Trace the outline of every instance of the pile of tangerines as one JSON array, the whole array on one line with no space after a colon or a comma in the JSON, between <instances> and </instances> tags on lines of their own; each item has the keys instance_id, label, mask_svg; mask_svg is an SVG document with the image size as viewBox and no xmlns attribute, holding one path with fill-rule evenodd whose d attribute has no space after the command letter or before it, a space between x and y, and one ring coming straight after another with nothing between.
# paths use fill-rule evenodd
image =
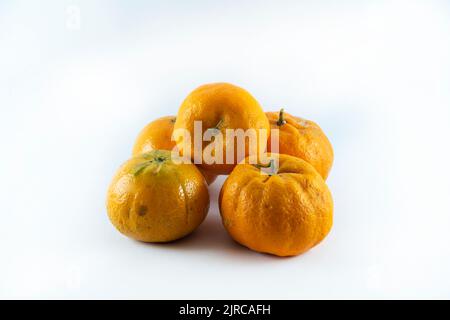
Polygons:
<instances>
[{"instance_id":1,"label":"pile of tangerines","mask_svg":"<svg viewBox=\"0 0 450 320\"><path fill-rule=\"evenodd\" d=\"M224 227L235 241L255 251L282 256L292 256L305 252L323 240L332 227L333 203L331 194L325 182L333 162L333 149L327 137L316 123L280 111L265 113L255 98L245 90L229 83L213 83L201 86L189 94L182 103L177 115L160 118L148 124L139 134L133 148L132 157L121 166L111 182L107 196L107 211L112 224L123 234L137 240L147 242L167 242L179 239L193 232L202 222L208 213L210 200L207 187L220 175L228 175L221 189L219 200L220 212ZM219 138L219 134L226 135L231 129L246 132L254 128L256 143L250 143L249 139L243 141L243 157L239 159L238 145L227 139ZM174 135L180 130L194 136L196 124L200 124L201 134L212 132L210 139L186 139L186 135ZM209 153L215 160L207 159ZM174 154L181 155L176 160Z\"/></svg>"}]
</instances>

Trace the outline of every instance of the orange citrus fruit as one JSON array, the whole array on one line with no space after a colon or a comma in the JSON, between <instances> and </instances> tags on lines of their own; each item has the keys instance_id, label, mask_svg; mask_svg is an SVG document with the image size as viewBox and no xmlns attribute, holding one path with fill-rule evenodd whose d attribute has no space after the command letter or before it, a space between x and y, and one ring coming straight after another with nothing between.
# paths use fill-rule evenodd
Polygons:
<instances>
[{"instance_id":1,"label":"orange citrus fruit","mask_svg":"<svg viewBox=\"0 0 450 320\"><path fill-rule=\"evenodd\" d=\"M189 140L179 134L175 137L178 148L184 156L190 156L202 168L209 172L216 174L229 174L237 163L247 156L257 154L265 151L269 129L269 122L257 100L248 92L242 88L228 83L213 83L199 86L187 96L181 105L175 122L174 133L180 130L186 131L189 135ZM254 143L249 142L249 138L239 140L226 132L254 134ZM196 123L201 125L200 135L194 134ZM205 133L210 133L210 137L203 139Z\"/></svg>"},{"instance_id":2,"label":"orange citrus fruit","mask_svg":"<svg viewBox=\"0 0 450 320\"><path fill-rule=\"evenodd\" d=\"M107 195L107 207L108 215L113 225L123 234L134 239L146 242L166 242L178 239L187 235L196 229L206 217L209 206L209 196L206 183L202 175L194 164L176 164L171 159L171 152L164 150L154 150L147 153L140 154L130 159L121 166L111 182Z\"/></svg>"},{"instance_id":3,"label":"orange citrus fruit","mask_svg":"<svg viewBox=\"0 0 450 320\"><path fill-rule=\"evenodd\" d=\"M172 134L176 117L174 116L166 116L155 120L146 125L141 131L136 139L132 153L133 156L148 152L154 150L172 150L176 147L176 143L172 139ZM208 183L208 185L214 182L217 176L209 172L199 168Z\"/></svg>"},{"instance_id":4,"label":"orange citrus fruit","mask_svg":"<svg viewBox=\"0 0 450 320\"><path fill-rule=\"evenodd\" d=\"M272 165L278 162L278 167L271 171L263 173L260 165L251 163L248 159L236 166L225 182L221 190L219 201L221 215L224 226L233 239L239 243L255 251L282 256L291 256L300 254L310 249L322 241L329 232L332 226L333 214L333 202L331 194L326 184L320 175L312 166L302 159L282 154L268 154Z\"/></svg>"},{"instance_id":5,"label":"orange citrus fruit","mask_svg":"<svg viewBox=\"0 0 450 320\"><path fill-rule=\"evenodd\" d=\"M271 135L278 135L279 146L278 153L290 155L303 159L312 165L321 175L325 179L327 178L333 162L333 149L329 140L320 127L312 121L284 113L283 109L279 112L267 112L266 114L272 128ZM271 145L271 137L268 142L267 152L275 152L274 146Z\"/></svg>"}]
</instances>

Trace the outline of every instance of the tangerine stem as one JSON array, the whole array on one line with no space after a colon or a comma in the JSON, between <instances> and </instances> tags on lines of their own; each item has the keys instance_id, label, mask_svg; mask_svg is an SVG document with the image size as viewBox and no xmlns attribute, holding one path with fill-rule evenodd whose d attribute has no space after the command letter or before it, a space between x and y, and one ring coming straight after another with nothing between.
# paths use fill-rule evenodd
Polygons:
<instances>
[{"instance_id":1,"label":"tangerine stem","mask_svg":"<svg viewBox=\"0 0 450 320\"><path fill-rule=\"evenodd\" d=\"M270 171L269 175L272 175L276 173L275 170L275 160L273 159L271 159L269 163L269 164L264 165L260 164L256 164L252 165L259 169L264 168L269 168L271 169L271 173Z\"/></svg>"},{"instance_id":2,"label":"tangerine stem","mask_svg":"<svg viewBox=\"0 0 450 320\"><path fill-rule=\"evenodd\" d=\"M279 113L279 117L277 123L278 126L282 126L282 125L286 124L286 120L284 118L284 108L281 108Z\"/></svg>"}]
</instances>

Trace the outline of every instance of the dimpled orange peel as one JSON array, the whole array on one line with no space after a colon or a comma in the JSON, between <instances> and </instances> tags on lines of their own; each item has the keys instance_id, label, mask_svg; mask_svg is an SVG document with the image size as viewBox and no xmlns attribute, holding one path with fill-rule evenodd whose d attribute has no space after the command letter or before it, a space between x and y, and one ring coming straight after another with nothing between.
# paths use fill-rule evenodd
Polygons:
<instances>
[{"instance_id":1,"label":"dimpled orange peel","mask_svg":"<svg viewBox=\"0 0 450 320\"><path fill-rule=\"evenodd\" d=\"M220 211L224 226L232 238L239 243L255 251L281 256L293 256L306 252L324 239L332 227L333 213L333 202L331 194L321 175L309 164L305 161L296 157L282 154L268 154L272 165L277 161L278 170L267 173L262 173L262 166L250 163L247 158L243 163L236 166L225 182L221 190L219 199Z\"/></svg>"},{"instance_id":2,"label":"dimpled orange peel","mask_svg":"<svg viewBox=\"0 0 450 320\"><path fill-rule=\"evenodd\" d=\"M243 159L238 159L238 145L237 141L230 142L226 137L227 129L247 131L249 129L255 130L256 143L254 145L246 141L242 144L245 150L243 157L265 151L270 128L268 120L257 100L248 92L242 88L228 83L211 83L199 87L190 93L181 104L176 120L174 129L186 130L192 139L187 144L183 137L176 138L177 145L184 156L188 145L191 152L190 157L204 169L209 172L216 174L229 174L237 163ZM195 121L202 123L202 135L208 130L221 133L224 138L220 142L216 137L212 137L210 141L201 140L199 144L195 144ZM206 160L203 152L221 159L214 163ZM212 147L217 144L222 151L222 155L218 155ZM226 156L232 149L235 157L230 157L232 161L227 161Z\"/></svg>"},{"instance_id":3,"label":"dimpled orange peel","mask_svg":"<svg viewBox=\"0 0 450 320\"><path fill-rule=\"evenodd\" d=\"M189 234L199 226L206 216L209 208L209 195L206 183L202 175L195 165L189 163L177 164L171 160L171 153L166 150L154 150L147 153L140 154L130 159L121 166L114 177L109 187L107 195L107 211L111 222L120 232L131 238L146 242L167 242L181 238Z\"/></svg>"},{"instance_id":4,"label":"dimpled orange peel","mask_svg":"<svg viewBox=\"0 0 450 320\"><path fill-rule=\"evenodd\" d=\"M329 140L320 127L312 121L290 115L282 110L279 112L267 112L266 114L271 126L272 131L272 135L278 135L279 146L278 153L290 155L303 159L312 165L321 175L325 179L327 178L333 162L333 149ZM268 140L267 152L275 152L271 144L271 139Z\"/></svg>"}]
</instances>

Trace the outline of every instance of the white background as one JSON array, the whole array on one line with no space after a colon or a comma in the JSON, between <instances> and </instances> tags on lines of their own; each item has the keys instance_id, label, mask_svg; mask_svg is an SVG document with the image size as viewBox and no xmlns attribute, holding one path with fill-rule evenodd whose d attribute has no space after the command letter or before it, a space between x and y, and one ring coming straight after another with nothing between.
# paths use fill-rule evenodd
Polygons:
<instances>
[{"instance_id":1,"label":"white background","mask_svg":"<svg viewBox=\"0 0 450 320\"><path fill-rule=\"evenodd\" d=\"M0 1L0 7L0 298L269 298L450 298L450 185L449 181L450 91L450 1L180 1ZM179 242L165 245L142 244L123 237L109 223L105 209L106 189L117 167L129 157L135 136L146 123L160 116L175 114L183 98L199 84L218 81L232 82L249 90L268 111L284 107L290 113L318 121L333 143L336 161L328 181L336 204L334 229L322 244L302 256L282 259L253 252L234 243L221 226L216 200L223 178L210 187L211 208L207 219L193 235Z\"/></svg>"}]
</instances>

